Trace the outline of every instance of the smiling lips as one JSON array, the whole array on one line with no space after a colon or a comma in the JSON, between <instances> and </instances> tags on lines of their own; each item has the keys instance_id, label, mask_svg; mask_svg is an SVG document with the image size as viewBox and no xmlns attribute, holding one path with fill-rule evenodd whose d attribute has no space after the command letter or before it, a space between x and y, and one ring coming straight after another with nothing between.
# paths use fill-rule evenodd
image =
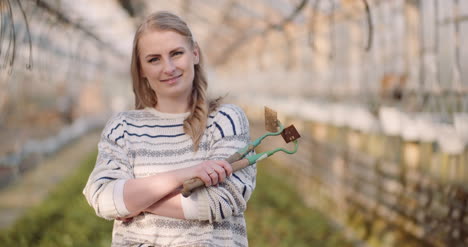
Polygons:
<instances>
[{"instance_id":1,"label":"smiling lips","mask_svg":"<svg viewBox=\"0 0 468 247\"><path fill-rule=\"evenodd\" d=\"M177 80L179 78L183 75L182 74L174 77L172 77L168 79L161 80L159 81L165 83L170 84L174 84Z\"/></svg>"}]
</instances>

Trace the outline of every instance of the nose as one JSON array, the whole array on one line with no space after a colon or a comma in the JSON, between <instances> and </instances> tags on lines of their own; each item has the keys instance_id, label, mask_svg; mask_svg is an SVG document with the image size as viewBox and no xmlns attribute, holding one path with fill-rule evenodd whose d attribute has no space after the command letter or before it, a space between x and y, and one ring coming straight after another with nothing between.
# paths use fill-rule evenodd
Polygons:
<instances>
[{"instance_id":1,"label":"nose","mask_svg":"<svg viewBox=\"0 0 468 247\"><path fill-rule=\"evenodd\" d=\"M168 75L172 75L175 71L175 66L172 60L173 59L167 59L164 65L164 68L163 72Z\"/></svg>"}]
</instances>

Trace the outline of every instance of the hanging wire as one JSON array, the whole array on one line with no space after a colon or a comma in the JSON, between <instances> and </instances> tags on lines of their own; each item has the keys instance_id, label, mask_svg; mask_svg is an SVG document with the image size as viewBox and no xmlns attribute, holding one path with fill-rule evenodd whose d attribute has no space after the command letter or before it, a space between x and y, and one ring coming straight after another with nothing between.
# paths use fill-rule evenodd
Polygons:
<instances>
[{"instance_id":1,"label":"hanging wire","mask_svg":"<svg viewBox=\"0 0 468 247\"><path fill-rule=\"evenodd\" d=\"M4 9L5 9L7 4L9 4L9 2L7 1L3 1L1 2L0 3L0 59L3 52L3 42L5 38L5 30L9 22L5 21L7 20L7 17L3 16L5 15Z\"/></svg>"},{"instance_id":2,"label":"hanging wire","mask_svg":"<svg viewBox=\"0 0 468 247\"><path fill-rule=\"evenodd\" d=\"M306 7L309 0L302 0L294 9L292 12L277 23L268 24L264 29L256 30L258 29L252 29L244 32L240 34L238 38L232 42L220 52L218 57L214 59L214 64L219 65L226 63L235 51L250 41L254 38L260 36L266 36L270 32L274 30L281 30L288 24L294 20Z\"/></svg>"},{"instance_id":3,"label":"hanging wire","mask_svg":"<svg viewBox=\"0 0 468 247\"><path fill-rule=\"evenodd\" d=\"M270 26L266 28L268 29L275 29L279 30L283 29L285 25L293 21L303 10L306 7L309 0L301 0L301 1L287 17L282 19L279 23L276 23L270 24Z\"/></svg>"},{"instance_id":4,"label":"hanging wire","mask_svg":"<svg viewBox=\"0 0 468 247\"><path fill-rule=\"evenodd\" d=\"M362 0L363 3L365 7L365 10L366 14L368 31L367 42L365 49L366 51L370 51L371 47L372 49L373 33L373 26L371 12L369 5L367 0Z\"/></svg>"},{"instance_id":5,"label":"hanging wire","mask_svg":"<svg viewBox=\"0 0 468 247\"><path fill-rule=\"evenodd\" d=\"M318 49L314 41L314 37L316 21L317 15L318 17L319 8L321 0L316 0L313 4L310 13L309 21L307 27L308 28L307 35L308 44L312 49L313 50L317 52L319 50ZM367 0L361 0L364 6L365 13L366 15L367 31L367 41L364 50L369 52L372 47L373 39L373 33L374 31L370 6Z\"/></svg>"},{"instance_id":6,"label":"hanging wire","mask_svg":"<svg viewBox=\"0 0 468 247\"><path fill-rule=\"evenodd\" d=\"M310 15L308 23L307 32L307 43L314 53L317 54L327 57L328 61L332 58L331 52L326 53L319 49L319 48L316 43L317 35L315 27L317 24L317 18L319 15L321 3L324 3L320 0L316 0L312 6L311 8ZM328 24L329 29L330 31L330 28L331 24ZM327 19L330 20L330 17ZM329 15L331 15L330 12Z\"/></svg>"},{"instance_id":7,"label":"hanging wire","mask_svg":"<svg viewBox=\"0 0 468 247\"><path fill-rule=\"evenodd\" d=\"M30 31L28 20L25 12L20 1L21 0L17 0L17 2L18 4L24 20L26 28L26 34L28 38L29 50L29 62L26 66L27 69L31 70L32 68L32 60L32 43Z\"/></svg>"},{"instance_id":8,"label":"hanging wire","mask_svg":"<svg viewBox=\"0 0 468 247\"><path fill-rule=\"evenodd\" d=\"M3 49L3 37L7 37L7 42L8 42L6 51L4 55L4 60L2 64L1 63L1 68L7 68L9 65L10 69L14 62L15 57L14 56L15 52L16 36L14 28L14 22L12 8L10 0L3 1L6 6L6 18L2 16L2 20L7 20L7 22L5 26L2 25L2 34L1 36L2 42L0 47ZM4 9L2 7L2 13ZM11 72L11 69L8 71Z\"/></svg>"},{"instance_id":9,"label":"hanging wire","mask_svg":"<svg viewBox=\"0 0 468 247\"><path fill-rule=\"evenodd\" d=\"M14 64L17 63L19 51L23 52L24 44L26 44L28 51L28 55L26 63L26 69L31 70L36 60L33 54L33 49L44 49L54 53L57 48L52 46L50 42L50 34L57 24L67 24L69 29L83 33L95 42L104 44L104 42L87 28L78 23L72 21L60 11L56 9L47 2L39 0L33 1L9 0L2 0L0 3L0 69L8 69L8 74L12 73ZM106 44L102 48L123 57L123 54L115 49L110 45ZM42 56L40 63L44 64L52 62L46 56ZM34 32L32 32L31 21L33 19ZM42 70L43 74L49 72ZM25 6L30 6L26 10Z\"/></svg>"},{"instance_id":10,"label":"hanging wire","mask_svg":"<svg viewBox=\"0 0 468 247\"><path fill-rule=\"evenodd\" d=\"M12 71L12 67L15 61L17 53L17 33L18 31L15 25L15 20L14 18L12 1L8 0L4 0L0 5L0 17L2 21L0 33L0 59L2 54L3 44L4 39L8 39L8 44L6 52L4 55L5 61L2 62L1 68L11 67L9 69L10 73ZM25 12L20 0L15 0L18 7L24 22L26 35L28 39L29 49L29 60L27 64L26 63L26 68L30 70L32 67L32 45L31 36L28 19Z\"/></svg>"}]
</instances>

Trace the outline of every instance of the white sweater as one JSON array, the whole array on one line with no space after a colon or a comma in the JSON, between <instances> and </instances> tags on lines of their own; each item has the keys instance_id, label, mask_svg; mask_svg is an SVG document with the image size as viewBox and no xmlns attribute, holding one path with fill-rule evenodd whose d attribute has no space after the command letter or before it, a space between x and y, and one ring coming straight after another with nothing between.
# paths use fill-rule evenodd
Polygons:
<instances>
[{"instance_id":1,"label":"white sweater","mask_svg":"<svg viewBox=\"0 0 468 247\"><path fill-rule=\"evenodd\" d=\"M222 105L209 116L206 130L197 152L193 152L193 143L190 137L183 132L183 121L189 114L169 114L159 112L152 108L122 112L110 119L103 131L98 147L99 151L95 167L91 174L83 192L88 202L95 210L97 215L109 220L128 215L128 211L123 200L123 188L126 180L196 165L205 160L224 159L246 145L250 141L248 121L243 111L235 105ZM145 213L135 217L129 224L115 219L112 238L112 246L248 246L247 233L243 212L255 186L256 167L253 165L235 173L219 185L196 190L190 197L181 199L182 206L186 220L176 219Z\"/></svg>"}]
</instances>

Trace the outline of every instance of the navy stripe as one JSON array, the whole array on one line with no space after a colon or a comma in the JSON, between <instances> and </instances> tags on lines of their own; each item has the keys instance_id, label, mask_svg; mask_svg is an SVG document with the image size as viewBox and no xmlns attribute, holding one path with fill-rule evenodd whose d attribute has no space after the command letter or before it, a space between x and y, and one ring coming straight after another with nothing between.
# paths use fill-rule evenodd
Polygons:
<instances>
[{"instance_id":1,"label":"navy stripe","mask_svg":"<svg viewBox=\"0 0 468 247\"><path fill-rule=\"evenodd\" d=\"M100 184L99 186L93 194L92 198L93 196L94 198L94 196L99 190L103 185L104 184Z\"/></svg>"},{"instance_id":2,"label":"navy stripe","mask_svg":"<svg viewBox=\"0 0 468 247\"><path fill-rule=\"evenodd\" d=\"M102 177L96 180L97 181L98 181L102 179L116 180L118 178L106 177Z\"/></svg>"},{"instance_id":3,"label":"navy stripe","mask_svg":"<svg viewBox=\"0 0 468 247\"><path fill-rule=\"evenodd\" d=\"M207 125L207 129L211 127L212 125L211 123L208 127Z\"/></svg>"},{"instance_id":4,"label":"navy stripe","mask_svg":"<svg viewBox=\"0 0 468 247\"><path fill-rule=\"evenodd\" d=\"M113 160L109 160L106 165L107 165Z\"/></svg>"},{"instance_id":5,"label":"navy stripe","mask_svg":"<svg viewBox=\"0 0 468 247\"><path fill-rule=\"evenodd\" d=\"M226 219L225 218L221 205L220 201L219 203L220 211L222 219Z\"/></svg>"},{"instance_id":6,"label":"navy stripe","mask_svg":"<svg viewBox=\"0 0 468 247\"><path fill-rule=\"evenodd\" d=\"M111 170L120 170L122 168L118 167L113 169Z\"/></svg>"},{"instance_id":7,"label":"navy stripe","mask_svg":"<svg viewBox=\"0 0 468 247\"><path fill-rule=\"evenodd\" d=\"M117 138L116 138L114 142L117 143L118 140L124 137L124 135L121 136Z\"/></svg>"},{"instance_id":8,"label":"navy stripe","mask_svg":"<svg viewBox=\"0 0 468 247\"><path fill-rule=\"evenodd\" d=\"M157 127L162 128L166 128L179 127L183 126L183 124L167 125L137 125L130 123L125 120L123 120L123 122L130 126L138 128L148 127L151 128L155 128ZM109 137L113 132L115 130L119 127L122 126L122 123L119 123L116 127L112 128L110 133L107 136L108 139Z\"/></svg>"},{"instance_id":9,"label":"navy stripe","mask_svg":"<svg viewBox=\"0 0 468 247\"><path fill-rule=\"evenodd\" d=\"M107 138L109 138L109 137L115 129L116 129L120 126L122 126L122 125L120 122L116 127L112 128L110 133L107 135Z\"/></svg>"},{"instance_id":10,"label":"navy stripe","mask_svg":"<svg viewBox=\"0 0 468 247\"><path fill-rule=\"evenodd\" d=\"M234 122L230 116L231 115L229 115L226 113L222 111L218 111L225 116L230 120L233 130L234 135L236 135L235 125Z\"/></svg>"},{"instance_id":11,"label":"navy stripe","mask_svg":"<svg viewBox=\"0 0 468 247\"><path fill-rule=\"evenodd\" d=\"M210 114L209 118L214 118L216 116L211 116Z\"/></svg>"},{"instance_id":12,"label":"navy stripe","mask_svg":"<svg viewBox=\"0 0 468 247\"><path fill-rule=\"evenodd\" d=\"M243 184L245 184L236 174L232 173L233 176L237 179Z\"/></svg>"},{"instance_id":13,"label":"navy stripe","mask_svg":"<svg viewBox=\"0 0 468 247\"><path fill-rule=\"evenodd\" d=\"M157 127L164 128L179 127L183 126L183 124L167 125L137 125L130 123L125 120L122 121L129 125L134 127L141 128L146 127L153 128Z\"/></svg>"},{"instance_id":14,"label":"navy stripe","mask_svg":"<svg viewBox=\"0 0 468 247\"><path fill-rule=\"evenodd\" d=\"M218 123L214 122L215 126L217 127L221 134L222 138L224 138L224 133L222 129L219 125Z\"/></svg>"},{"instance_id":15,"label":"navy stripe","mask_svg":"<svg viewBox=\"0 0 468 247\"><path fill-rule=\"evenodd\" d=\"M245 197L245 193L247 188L248 187L244 185L244 188L242 193L243 197Z\"/></svg>"},{"instance_id":16,"label":"navy stripe","mask_svg":"<svg viewBox=\"0 0 468 247\"><path fill-rule=\"evenodd\" d=\"M143 243L142 243L137 246L139 247L143 246Z\"/></svg>"},{"instance_id":17,"label":"navy stripe","mask_svg":"<svg viewBox=\"0 0 468 247\"><path fill-rule=\"evenodd\" d=\"M146 134L142 134L130 133L129 132L125 130L123 135L115 139L115 143L117 143L118 140L124 137L125 133L126 134L130 136L135 136L140 137L144 136L152 138L169 137L169 138L183 136L181 135L185 135L185 133L178 134L172 135L156 135L154 136Z\"/></svg>"},{"instance_id":18,"label":"navy stripe","mask_svg":"<svg viewBox=\"0 0 468 247\"><path fill-rule=\"evenodd\" d=\"M229 204L228 200L225 198L221 196L221 197L225 202Z\"/></svg>"}]
</instances>

